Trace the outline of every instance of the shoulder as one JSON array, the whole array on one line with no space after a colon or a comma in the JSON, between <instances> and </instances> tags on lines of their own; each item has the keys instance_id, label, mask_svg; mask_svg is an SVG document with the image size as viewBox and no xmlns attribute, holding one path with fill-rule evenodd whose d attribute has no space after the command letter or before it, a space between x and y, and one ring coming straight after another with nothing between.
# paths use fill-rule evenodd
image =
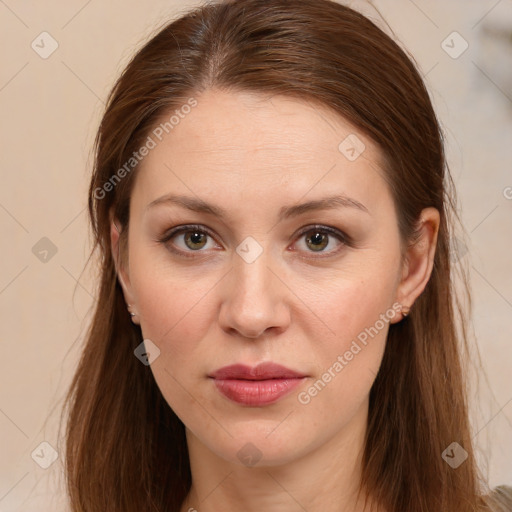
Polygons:
<instances>
[{"instance_id":1,"label":"shoulder","mask_svg":"<svg viewBox=\"0 0 512 512\"><path fill-rule=\"evenodd\" d=\"M494 488L489 494L486 498L486 502L489 506L488 510L491 512L512 512L512 487L510 486L501 485Z\"/></svg>"}]
</instances>

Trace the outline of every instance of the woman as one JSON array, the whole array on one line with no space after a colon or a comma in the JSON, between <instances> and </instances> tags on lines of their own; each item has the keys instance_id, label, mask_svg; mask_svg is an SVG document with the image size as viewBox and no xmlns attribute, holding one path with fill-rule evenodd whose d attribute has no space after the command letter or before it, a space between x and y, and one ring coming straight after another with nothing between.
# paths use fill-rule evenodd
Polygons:
<instances>
[{"instance_id":1,"label":"woman","mask_svg":"<svg viewBox=\"0 0 512 512\"><path fill-rule=\"evenodd\" d=\"M67 477L72 510L87 512L254 510L384 512L509 510L504 492L486 493L476 466L469 427L462 360L466 344L464 314L453 289L450 244L455 199L445 161L442 135L426 89L417 70L399 46L359 12L327 0L243 0L204 5L163 28L131 61L113 89L97 136L95 167L90 186L89 210L101 264L100 294L83 355L68 396Z\"/></svg>"}]
</instances>

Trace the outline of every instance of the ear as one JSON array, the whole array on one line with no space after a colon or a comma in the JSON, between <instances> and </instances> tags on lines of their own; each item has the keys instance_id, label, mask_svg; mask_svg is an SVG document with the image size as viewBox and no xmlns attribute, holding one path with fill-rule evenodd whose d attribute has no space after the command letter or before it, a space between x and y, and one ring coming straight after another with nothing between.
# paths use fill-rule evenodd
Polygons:
<instances>
[{"instance_id":1,"label":"ear","mask_svg":"<svg viewBox=\"0 0 512 512\"><path fill-rule=\"evenodd\" d=\"M439 211L435 208L429 207L422 210L418 223L418 228L420 235L416 242L411 246L407 248L402 269L401 277L396 292L396 301L406 310L411 308L416 300L425 288L430 278L433 267L440 221ZM399 321L404 316L402 313L402 317L398 316L392 323Z\"/></svg>"},{"instance_id":2,"label":"ear","mask_svg":"<svg viewBox=\"0 0 512 512\"><path fill-rule=\"evenodd\" d=\"M112 256L114 261L118 280L119 280L127 306L132 316L132 320L134 323L138 323L138 311L134 293L133 293L129 276L129 271L125 270L124 260L121 256L121 247L120 240L121 232L120 221L111 215L110 226L110 235Z\"/></svg>"}]
</instances>

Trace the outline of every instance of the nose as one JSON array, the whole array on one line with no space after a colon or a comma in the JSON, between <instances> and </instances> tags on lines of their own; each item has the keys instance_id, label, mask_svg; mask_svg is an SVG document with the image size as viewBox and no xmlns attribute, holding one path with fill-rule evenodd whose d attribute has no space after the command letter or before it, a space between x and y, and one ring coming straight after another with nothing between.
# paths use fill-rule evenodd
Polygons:
<instances>
[{"instance_id":1,"label":"nose","mask_svg":"<svg viewBox=\"0 0 512 512\"><path fill-rule=\"evenodd\" d=\"M255 339L262 337L268 331L277 334L285 331L290 324L290 311L287 299L291 293L284 283L285 279L269 266L269 259L264 251L254 262L248 263L235 254L233 267L224 281L222 292L222 302L219 314L219 322L222 329L232 335L237 333L240 337Z\"/></svg>"}]
</instances>

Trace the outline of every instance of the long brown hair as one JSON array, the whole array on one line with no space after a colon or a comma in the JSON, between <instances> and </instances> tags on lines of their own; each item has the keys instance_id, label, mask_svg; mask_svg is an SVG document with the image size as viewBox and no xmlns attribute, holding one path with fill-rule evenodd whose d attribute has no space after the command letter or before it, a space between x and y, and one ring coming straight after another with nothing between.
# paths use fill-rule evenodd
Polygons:
<instances>
[{"instance_id":1,"label":"long brown hair","mask_svg":"<svg viewBox=\"0 0 512 512\"><path fill-rule=\"evenodd\" d=\"M163 27L131 60L112 90L95 142L95 163L89 191L89 213L100 266L99 296L79 365L67 396L66 477L72 512L178 511L192 483L184 427L162 396L149 367L142 365L132 353L142 339L140 327L132 325L116 274L110 241L111 213L119 220L122 240L126 241L131 189L138 166L125 167L163 115L178 108L208 88L282 94L332 109L376 142L386 159L385 174L395 202L402 243L414 243L416 223L423 208L433 206L440 212L440 229L431 279L404 321L390 326L384 358L371 391L361 488L387 511L429 512L442 510L462 512L480 510L484 502L470 434L462 357L468 347L463 302L455 292L451 256L452 222L457 216L453 184L445 162L443 135L423 81L413 62L395 41L360 13L329 0L242 0L203 5ZM467 460L454 470L441 455L455 441L469 454ZM467 277L463 275L462 284L468 299Z\"/></svg>"}]
</instances>

